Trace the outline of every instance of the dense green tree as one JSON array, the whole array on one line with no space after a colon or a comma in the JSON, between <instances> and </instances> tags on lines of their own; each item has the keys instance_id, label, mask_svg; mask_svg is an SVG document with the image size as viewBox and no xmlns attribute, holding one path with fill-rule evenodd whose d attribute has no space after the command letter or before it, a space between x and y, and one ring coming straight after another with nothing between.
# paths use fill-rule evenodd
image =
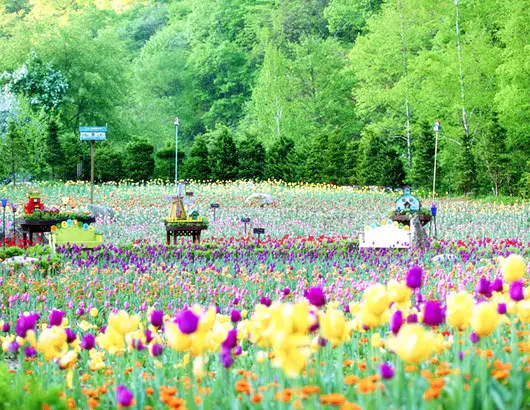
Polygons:
<instances>
[{"instance_id":1,"label":"dense green tree","mask_svg":"<svg viewBox=\"0 0 530 410\"><path fill-rule=\"evenodd\" d=\"M8 123L8 130L3 142L3 146L1 151L2 155L2 161L6 164L12 179L15 180L15 176L23 172L25 163L27 165L27 143L24 138L23 131L18 123L11 119Z\"/></svg>"},{"instance_id":2,"label":"dense green tree","mask_svg":"<svg viewBox=\"0 0 530 410\"><path fill-rule=\"evenodd\" d=\"M237 148L231 130L225 126L220 126L214 131L210 133L208 137L211 139L210 152L211 171L212 173L211 178L215 180L235 180L238 176L239 161Z\"/></svg>"},{"instance_id":3,"label":"dense green tree","mask_svg":"<svg viewBox=\"0 0 530 410\"><path fill-rule=\"evenodd\" d=\"M266 173L266 177L271 179L282 180L289 182L294 181L297 175L296 171L298 167L295 161L297 154L295 148L295 141L286 137L281 134L268 151Z\"/></svg>"},{"instance_id":4,"label":"dense green tree","mask_svg":"<svg viewBox=\"0 0 530 410\"><path fill-rule=\"evenodd\" d=\"M111 143L104 143L99 145L98 143L95 151L94 168L95 179L100 182L119 181L125 178L125 175L123 167L123 156L119 148Z\"/></svg>"},{"instance_id":5,"label":"dense green tree","mask_svg":"<svg viewBox=\"0 0 530 410\"><path fill-rule=\"evenodd\" d=\"M402 162L399 155L388 139L367 130L360 143L358 171L358 177L361 184L366 185L385 186L398 187L402 186L405 178L405 174Z\"/></svg>"},{"instance_id":6,"label":"dense green tree","mask_svg":"<svg viewBox=\"0 0 530 410\"><path fill-rule=\"evenodd\" d=\"M201 135L196 137L190 152L190 154L184 166L186 178L198 181L201 180L207 180L211 178L211 172L210 157L207 139Z\"/></svg>"},{"instance_id":7,"label":"dense green tree","mask_svg":"<svg viewBox=\"0 0 530 410\"><path fill-rule=\"evenodd\" d=\"M59 125L57 121L54 117L49 118L45 150L44 159L51 171L51 178L54 179L60 176L64 161L64 156L59 136Z\"/></svg>"},{"instance_id":8,"label":"dense green tree","mask_svg":"<svg viewBox=\"0 0 530 410\"><path fill-rule=\"evenodd\" d=\"M160 178L166 180L175 180L175 143L167 143L164 147L157 151L155 157L156 157L155 164L155 177ZM179 149L178 156L178 163L177 165L179 173L178 178L182 179L182 172L184 168L183 166L185 162L185 153Z\"/></svg>"},{"instance_id":9,"label":"dense green tree","mask_svg":"<svg viewBox=\"0 0 530 410\"><path fill-rule=\"evenodd\" d=\"M313 139L310 145L305 165L305 180L308 182L320 183L327 182L328 174L326 170L327 165L326 160L327 160L326 156L329 146L328 135L324 132Z\"/></svg>"},{"instance_id":10,"label":"dense green tree","mask_svg":"<svg viewBox=\"0 0 530 410\"><path fill-rule=\"evenodd\" d=\"M138 137L133 137L131 141L125 146L125 161L124 165L126 173L126 178L135 181L146 181L153 178L155 169L154 150L154 146L147 139Z\"/></svg>"},{"instance_id":11,"label":"dense green tree","mask_svg":"<svg viewBox=\"0 0 530 410\"><path fill-rule=\"evenodd\" d=\"M423 122L416 138L414 138L413 149L412 171L410 179L412 183L415 187L422 188L426 190L432 189L434 166L435 144L435 134L430 124L426 122Z\"/></svg>"},{"instance_id":12,"label":"dense green tree","mask_svg":"<svg viewBox=\"0 0 530 410\"><path fill-rule=\"evenodd\" d=\"M256 136L249 133L246 133L245 137L239 142L238 150L239 158L239 165L238 178L243 179L262 180L265 174L266 160L266 151L264 145L258 140Z\"/></svg>"}]
</instances>

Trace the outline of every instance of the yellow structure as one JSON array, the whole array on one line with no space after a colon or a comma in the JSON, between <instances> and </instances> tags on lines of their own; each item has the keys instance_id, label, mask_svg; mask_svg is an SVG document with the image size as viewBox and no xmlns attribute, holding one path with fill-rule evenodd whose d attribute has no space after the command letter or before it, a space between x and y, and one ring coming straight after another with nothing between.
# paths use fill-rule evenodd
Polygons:
<instances>
[{"instance_id":1,"label":"yellow structure","mask_svg":"<svg viewBox=\"0 0 530 410\"><path fill-rule=\"evenodd\" d=\"M188 216L183 203L181 197L173 197L171 207L169 218L168 216L165 220L169 223L177 223L175 222L184 223L193 223L202 222L203 218L195 211Z\"/></svg>"}]
</instances>

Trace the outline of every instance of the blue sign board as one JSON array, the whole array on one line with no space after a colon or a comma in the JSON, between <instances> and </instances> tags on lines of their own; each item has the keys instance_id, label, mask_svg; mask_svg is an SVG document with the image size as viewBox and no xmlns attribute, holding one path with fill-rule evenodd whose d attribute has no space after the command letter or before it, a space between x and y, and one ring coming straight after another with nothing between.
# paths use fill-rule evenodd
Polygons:
<instances>
[{"instance_id":1,"label":"blue sign board","mask_svg":"<svg viewBox=\"0 0 530 410\"><path fill-rule=\"evenodd\" d=\"M102 126L94 126L90 127L80 127L80 141L102 141L106 140L106 136L107 128Z\"/></svg>"}]
</instances>

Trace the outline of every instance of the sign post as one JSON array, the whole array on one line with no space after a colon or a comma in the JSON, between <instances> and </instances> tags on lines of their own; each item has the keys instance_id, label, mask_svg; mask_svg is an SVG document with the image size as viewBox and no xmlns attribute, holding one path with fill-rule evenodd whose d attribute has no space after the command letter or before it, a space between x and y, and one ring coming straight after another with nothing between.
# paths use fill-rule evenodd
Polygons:
<instances>
[{"instance_id":1,"label":"sign post","mask_svg":"<svg viewBox=\"0 0 530 410\"><path fill-rule=\"evenodd\" d=\"M90 204L93 204L94 184L94 167L95 145L95 141L106 141L106 136L107 128L99 126L93 126L89 127L80 127L80 141L91 141L91 172L90 170L91 185Z\"/></svg>"},{"instance_id":2,"label":"sign post","mask_svg":"<svg viewBox=\"0 0 530 410\"><path fill-rule=\"evenodd\" d=\"M258 236L258 244L260 241L260 235L264 234L265 232L265 228L254 228L252 232Z\"/></svg>"},{"instance_id":3,"label":"sign post","mask_svg":"<svg viewBox=\"0 0 530 410\"><path fill-rule=\"evenodd\" d=\"M247 229L248 225L250 222L250 218L246 217L242 218L241 217L241 221L244 225L245 229L245 236L247 236Z\"/></svg>"},{"instance_id":4,"label":"sign post","mask_svg":"<svg viewBox=\"0 0 530 410\"><path fill-rule=\"evenodd\" d=\"M216 209L220 208L218 203L212 203L210 206L212 210L213 208L214 218L214 222L216 222Z\"/></svg>"}]
</instances>

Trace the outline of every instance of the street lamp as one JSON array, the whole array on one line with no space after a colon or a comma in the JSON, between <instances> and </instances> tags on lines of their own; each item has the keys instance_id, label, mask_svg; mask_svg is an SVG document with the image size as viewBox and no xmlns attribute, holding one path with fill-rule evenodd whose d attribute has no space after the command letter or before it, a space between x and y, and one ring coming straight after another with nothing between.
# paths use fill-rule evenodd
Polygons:
<instances>
[{"instance_id":1,"label":"street lamp","mask_svg":"<svg viewBox=\"0 0 530 410\"><path fill-rule=\"evenodd\" d=\"M434 163L433 184L432 201L434 204L435 196L436 177L437 159L437 154L438 138L439 132L441 129L441 125L439 121L438 120L434 122L433 129L435 132L435 144Z\"/></svg>"},{"instance_id":2,"label":"street lamp","mask_svg":"<svg viewBox=\"0 0 530 410\"><path fill-rule=\"evenodd\" d=\"M11 204L11 208L13 215L13 236L15 247L16 245L17 240L16 237L16 220L15 216L17 209L17 205L14 203Z\"/></svg>"},{"instance_id":3,"label":"street lamp","mask_svg":"<svg viewBox=\"0 0 530 410\"><path fill-rule=\"evenodd\" d=\"M179 116L175 117L174 123L176 130L176 137L175 141L176 143L175 156L175 184L177 184L178 178L178 127L180 126L180 122L178 117Z\"/></svg>"},{"instance_id":4,"label":"street lamp","mask_svg":"<svg viewBox=\"0 0 530 410\"><path fill-rule=\"evenodd\" d=\"M6 208L8 201L8 199L7 198L4 198L0 199L1 206L3 207L3 217L2 221L3 229L3 247L5 250L6 242L5 240L6 236L6 223L5 216Z\"/></svg>"}]
</instances>

